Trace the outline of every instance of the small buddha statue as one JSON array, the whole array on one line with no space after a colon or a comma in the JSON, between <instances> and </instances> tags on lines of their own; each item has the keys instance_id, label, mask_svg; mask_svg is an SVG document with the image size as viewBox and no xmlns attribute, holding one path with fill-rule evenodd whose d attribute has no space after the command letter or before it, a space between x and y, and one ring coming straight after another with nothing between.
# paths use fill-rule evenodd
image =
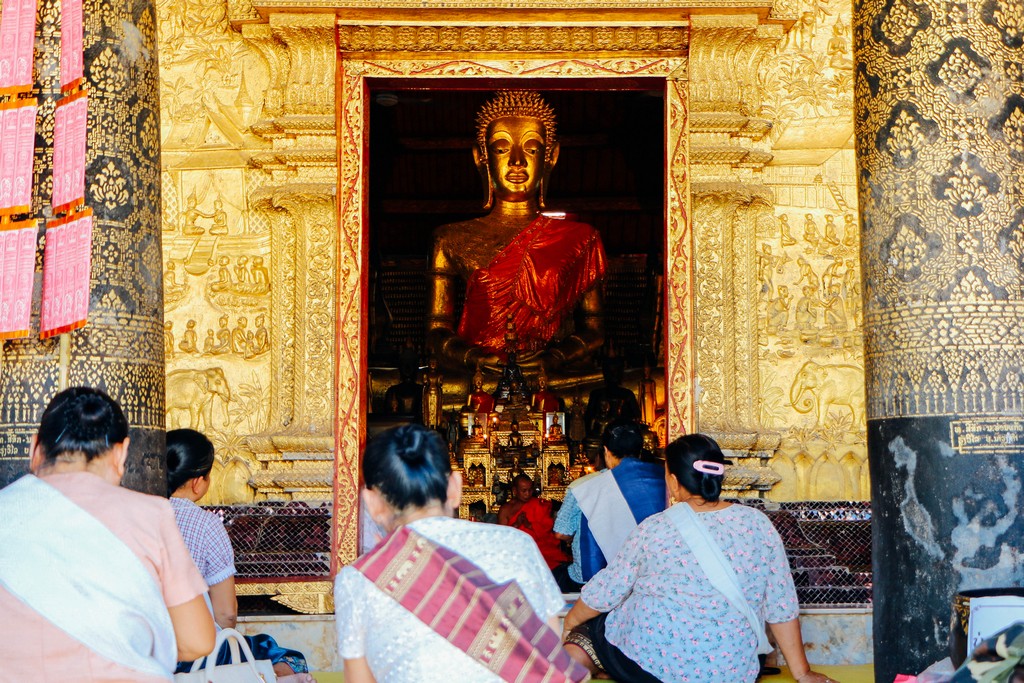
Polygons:
<instances>
[{"instance_id":1,"label":"small buddha statue","mask_svg":"<svg viewBox=\"0 0 1024 683\"><path fill-rule=\"evenodd\" d=\"M499 405L513 404L517 406L526 402L529 397L525 390L526 383L522 369L518 363L518 339L513 321L509 318L506 325L505 342L505 350L506 360L501 366L501 375L499 379L493 396Z\"/></svg>"},{"instance_id":2,"label":"small buddha statue","mask_svg":"<svg viewBox=\"0 0 1024 683\"><path fill-rule=\"evenodd\" d=\"M647 428L642 431L642 443L641 460L652 462L656 461L660 452L660 440L657 433L653 429Z\"/></svg>"},{"instance_id":3,"label":"small buddha statue","mask_svg":"<svg viewBox=\"0 0 1024 683\"><path fill-rule=\"evenodd\" d=\"M424 379L422 404L423 416L423 425L436 430L442 422L443 405L443 378L438 368L437 358L432 355L428 362L428 368Z\"/></svg>"},{"instance_id":4,"label":"small buddha statue","mask_svg":"<svg viewBox=\"0 0 1024 683\"><path fill-rule=\"evenodd\" d=\"M479 414L476 414L474 418L472 425L471 424L470 438L475 441L480 441L484 440L486 433L484 425Z\"/></svg>"},{"instance_id":5,"label":"small buddha statue","mask_svg":"<svg viewBox=\"0 0 1024 683\"><path fill-rule=\"evenodd\" d=\"M547 487L560 487L565 485L565 477L566 473L564 465L560 463L554 463L549 466L547 472Z\"/></svg>"},{"instance_id":6,"label":"small buddha statue","mask_svg":"<svg viewBox=\"0 0 1024 683\"><path fill-rule=\"evenodd\" d=\"M507 438L507 447L511 449L522 450L524 446L524 443L522 435L519 431L519 425L517 421L512 421L510 425L510 432Z\"/></svg>"},{"instance_id":7,"label":"small buddha statue","mask_svg":"<svg viewBox=\"0 0 1024 683\"><path fill-rule=\"evenodd\" d=\"M494 411L495 403L495 399L490 394L483 390L483 375L479 365L473 377L473 390L468 397L465 412L476 413L489 413Z\"/></svg>"},{"instance_id":8,"label":"small buddha statue","mask_svg":"<svg viewBox=\"0 0 1024 683\"><path fill-rule=\"evenodd\" d=\"M564 432L559 420L559 416L557 413L552 416L552 421L547 430L546 438L549 443L563 443L565 440Z\"/></svg>"},{"instance_id":9,"label":"small buddha statue","mask_svg":"<svg viewBox=\"0 0 1024 683\"><path fill-rule=\"evenodd\" d=\"M471 466L470 465L468 478L470 487L479 487L483 485L484 477L484 471L482 465L476 464Z\"/></svg>"},{"instance_id":10,"label":"small buddha statue","mask_svg":"<svg viewBox=\"0 0 1024 683\"><path fill-rule=\"evenodd\" d=\"M538 377L538 388L531 398L531 412L554 412L562 410L561 401L558 396L547 388L548 384L547 374L542 371Z\"/></svg>"},{"instance_id":11,"label":"small buddha statue","mask_svg":"<svg viewBox=\"0 0 1024 683\"><path fill-rule=\"evenodd\" d=\"M597 412L591 419L588 424L587 440L593 440L600 441L605 430L614 419L611 402L606 399L600 400Z\"/></svg>"},{"instance_id":12,"label":"small buddha statue","mask_svg":"<svg viewBox=\"0 0 1024 683\"><path fill-rule=\"evenodd\" d=\"M510 484L507 484L502 481L500 476L497 472L494 473L491 491L495 504L501 505L508 501L510 489Z\"/></svg>"},{"instance_id":13,"label":"small buddha statue","mask_svg":"<svg viewBox=\"0 0 1024 683\"><path fill-rule=\"evenodd\" d=\"M604 408L604 403L608 404L609 419L636 420L641 416L640 408L635 395L630 389L622 386L625 367L624 359L620 356L611 355L604 361L602 369L604 381L604 385L592 391L588 400L585 417L589 427ZM594 436L594 431L591 427L588 431L588 436Z\"/></svg>"},{"instance_id":14,"label":"small buddha statue","mask_svg":"<svg viewBox=\"0 0 1024 683\"><path fill-rule=\"evenodd\" d=\"M643 370L643 378L639 384L639 393L640 421L648 425L653 425L657 415L657 394L656 383L652 376L652 368L650 362L645 362Z\"/></svg>"},{"instance_id":15,"label":"small buddha statue","mask_svg":"<svg viewBox=\"0 0 1024 683\"><path fill-rule=\"evenodd\" d=\"M603 342L603 309L599 285L605 273L605 255L599 234L589 225L542 215L546 183L559 155L554 113L538 93L527 91L501 91L477 115L477 143L473 150L475 163L487 182L486 216L442 226L435 231L429 274L427 344L446 366L459 369L474 368L480 362L487 371L497 372L503 363L506 320L511 318L519 335L519 363L525 367L553 370L587 359ZM467 283L461 319L457 320L455 305L456 280ZM573 316L573 326L564 324Z\"/></svg>"},{"instance_id":16,"label":"small buddha statue","mask_svg":"<svg viewBox=\"0 0 1024 683\"><path fill-rule=\"evenodd\" d=\"M570 408L568 437L574 442L578 443L583 441L587 434L588 425L586 424L584 404L581 397L578 393L574 398Z\"/></svg>"}]
</instances>

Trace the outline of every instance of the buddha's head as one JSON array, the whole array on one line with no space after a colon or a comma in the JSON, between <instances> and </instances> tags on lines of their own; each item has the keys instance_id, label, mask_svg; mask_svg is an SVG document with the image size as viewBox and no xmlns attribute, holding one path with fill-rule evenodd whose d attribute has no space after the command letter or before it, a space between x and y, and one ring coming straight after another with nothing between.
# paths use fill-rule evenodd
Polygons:
<instances>
[{"instance_id":1,"label":"buddha's head","mask_svg":"<svg viewBox=\"0 0 1024 683\"><path fill-rule=\"evenodd\" d=\"M536 199L540 208L544 207L544 190L548 177L558 158L559 147L556 137L556 124L553 111L536 91L499 91L477 114L477 144L474 148L474 158L481 175L487 180L488 196L485 208L492 208L495 198L512 202L520 202Z\"/></svg>"}]
</instances>

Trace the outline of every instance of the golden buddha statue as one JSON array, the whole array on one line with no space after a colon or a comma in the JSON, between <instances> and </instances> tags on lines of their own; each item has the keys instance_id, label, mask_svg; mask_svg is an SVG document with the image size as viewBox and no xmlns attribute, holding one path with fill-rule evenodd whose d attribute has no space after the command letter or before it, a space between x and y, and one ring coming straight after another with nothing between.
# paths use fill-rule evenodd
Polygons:
<instances>
[{"instance_id":1,"label":"golden buddha statue","mask_svg":"<svg viewBox=\"0 0 1024 683\"><path fill-rule=\"evenodd\" d=\"M550 443L563 443L565 440L564 432L557 413L553 414L551 423L548 427L547 432L547 441Z\"/></svg>"},{"instance_id":2,"label":"golden buddha statue","mask_svg":"<svg viewBox=\"0 0 1024 683\"><path fill-rule=\"evenodd\" d=\"M431 356L428 361L428 367L424 377L422 407L423 424L432 429L436 429L441 425L443 408L443 377L439 371L436 357Z\"/></svg>"},{"instance_id":3,"label":"golden buddha statue","mask_svg":"<svg viewBox=\"0 0 1024 683\"><path fill-rule=\"evenodd\" d=\"M507 353L503 335L512 324L518 336L517 362L525 368L555 370L585 359L603 343L603 315L599 285L605 271L605 256L599 234L589 225L543 215L545 186L559 154L554 113L537 93L528 91L501 91L477 115L477 143L473 150L475 163L487 183L486 216L442 226L435 231L431 262L427 340L430 350L449 367L465 370L481 366L491 372L499 371ZM456 320L455 295L458 278L466 282L466 294L461 319ZM573 325L566 324L573 312Z\"/></svg>"},{"instance_id":4,"label":"golden buddha statue","mask_svg":"<svg viewBox=\"0 0 1024 683\"><path fill-rule=\"evenodd\" d=\"M493 411L495 407L495 400L492 395L483 390L483 376L479 367L473 377L473 391L468 397L466 406L463 412L476 413L489 413Z\"/></svg>"},{"instance_id":5,"label":"golden buddha statue","mask_svg":"<svg viewBox=\"0 0 1024 683\"><path fill-rule=\"evenodd\" d=\"M562 409L561 401L557 395L548 389L548 378L542 370L537 380L538 388L531 398L531 410L534 412L556 412Z\"/></svg>"}]
</instances>

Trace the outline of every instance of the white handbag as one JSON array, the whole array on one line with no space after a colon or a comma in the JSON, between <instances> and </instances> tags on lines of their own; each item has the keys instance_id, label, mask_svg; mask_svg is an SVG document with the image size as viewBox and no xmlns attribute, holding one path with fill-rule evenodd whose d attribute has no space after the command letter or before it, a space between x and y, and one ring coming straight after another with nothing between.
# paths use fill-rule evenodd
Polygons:
<instances>
[{"instance_id":1,"label":"white handbag","mask_svg":"<svg viewBox=\"0 0 1024 683\"><path fill-rule=\"evenodd\" d=\"M178 673L174 675L174 683L276 683L277 679L271 660L255 660L249 645L239 632L231 628L225 628L218 631L212 654L194 662L189 672ZM225 641L229 644L230 664L216 665L217 655ZM204 661L208 663L205 668L200 669ZM246 661L240 659L243 653Z\"/></svg>"}]
</instances>

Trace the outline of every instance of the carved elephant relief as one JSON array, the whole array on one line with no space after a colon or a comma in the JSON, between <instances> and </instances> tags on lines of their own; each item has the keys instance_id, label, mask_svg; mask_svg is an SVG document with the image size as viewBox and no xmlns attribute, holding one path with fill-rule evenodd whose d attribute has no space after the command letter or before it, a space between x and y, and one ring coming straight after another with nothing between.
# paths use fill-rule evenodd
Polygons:
<instances>
[{"instance_id":1,"label":"carved elephant relief","mask_svg":"<svg viewBox=\"0 0 1024 683\"><path fill-rule=\"evenodd\" d=\"M228 405L231 399L230 389L222 368L213 367L204 370L190 369L169 372L166 378L166 409L169 426L172 421L172 416L179 417L176 426L184 426L180 417L187 411L189 428L200 430L213 428L212 412L215 400L219 398L223 406L224 426L228 426L229 420Z\"/></svg>"},{"instance_id":2,"label":"carved elephant relief","mask_svg":"<svg viewBox=\"0 0 1024 683\"><path fill-rule=\"evenodd\" d=\"M835 406L848 409L851 414L852 422L855 426L865 411L864 374L863 369L857 366L840 364L821 365L809 360L801 368L795 378L790 391L790 402L797 412L804 414L813 412L818 426L824 426L831 408Z\"/></svg>"}]
</instances>

